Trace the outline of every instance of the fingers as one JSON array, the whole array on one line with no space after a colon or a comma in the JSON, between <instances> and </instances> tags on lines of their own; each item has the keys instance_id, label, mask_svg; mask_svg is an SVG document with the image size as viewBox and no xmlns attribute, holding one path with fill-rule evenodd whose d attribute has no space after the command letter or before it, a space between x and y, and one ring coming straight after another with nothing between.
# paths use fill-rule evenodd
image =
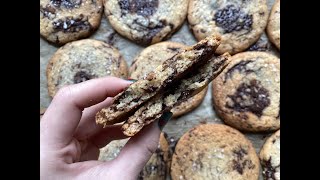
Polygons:
<instances>
[{"instance_id":1,"label":"fingers","mask_svg":"<svg viewBox=\"0 0 320 180\"><path fill-rule=\"evenodd\" d=\"M107 99L100 103L92 106L84 110L79 124L74 135L78 140L84 140L88 139L94 135L100 132L103 128L103 126L96 124L95 120L95 116L98 111L105 107L107 107L112 103L112 99L113 98L109 97Z\"/></svg>"},{"instance_id":2,"label":"fingers","mask_svg":"<svg viewBox=\"0 0 320 180\"><path fill-rule=\"evenodd\" d=\"M78 125L84 108L94 105L104 100L108 97L112 97L120 92L130 84L130 82L114 77L106 77L104 78L94 79L81 83L74 85L68 86L61 89L53 99L51 103L43 117L42 121L40 123L40 137L45 143L57 145L60 144L64 145L69 143Z\"/></svg>"},{"instance_id":3,"label":"fingers","mask_svg":"<svg viewBox=\"0 0 320 180\"><path fill-rule=\"evenodd\" d=\"M153 154L158 146L159 142L159 138L161 130L166 123L171 117L173 113L166 113L160 120L153 123L142 129L138 134L131 138L121 151L119 155L113 163L114 163L115 168L125 169L127 173L131 175L131 177L137 177L140 172ZM123 178L128 178L127 176ZM130 162L130 164L127 163Z\"/></svg>"}]
</instances>

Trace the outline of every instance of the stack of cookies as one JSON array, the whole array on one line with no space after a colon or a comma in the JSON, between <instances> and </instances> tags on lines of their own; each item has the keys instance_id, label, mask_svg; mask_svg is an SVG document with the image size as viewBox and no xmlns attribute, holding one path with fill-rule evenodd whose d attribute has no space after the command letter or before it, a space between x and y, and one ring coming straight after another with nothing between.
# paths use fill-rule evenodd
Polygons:
<instances>
[{"instance_id":1,"label":"stack of cookies","mask_svg":"<svg viewBox=\"0 0 320 180\"><path fill-rule=\"evenodd\" d=\"M181 121L190 114L203 115L197 113L197 107L204 104L205 99L212 99L212 109L219 119L218 124L201 124L189 129L183 129L176 124L170 124L170 128L183 132L181 137L168 138L165 134L161 135L159 147L140 175L139 179L165 179L169 176L173 179L249 179L258 180L259 176L265 179L280 179L280 0L275 0L269 8L267 0L160 0L72 0L40 0L40 35L51 45L59 48L48 62L46 69L48 95L52 98L62 86L80 83L91 79L109 76L138 80L117 96L114 104L101 110L96 117L97 123L106 126L116 123L123 123L123 133L132 137L148 124L161 117L163 112L169 111L173 113L173 121ZM132 59L125 59L118 46L111 45L108 40L101 41L93 38L95 33L105 27L99 25L106 20L118 38L130 40L128 44L142 49ZM116 156L127 140L113 141L100 151L100 160L111 160ZM178 33L184 23L188 25L190 32L198 43L185 43L172 41L171 37ZM246 133L270 134L263 145L252 144ZM45 110L40 109L40 119ZM103 29L103 33L110 29Z\"/></svg>"}]
</instances>

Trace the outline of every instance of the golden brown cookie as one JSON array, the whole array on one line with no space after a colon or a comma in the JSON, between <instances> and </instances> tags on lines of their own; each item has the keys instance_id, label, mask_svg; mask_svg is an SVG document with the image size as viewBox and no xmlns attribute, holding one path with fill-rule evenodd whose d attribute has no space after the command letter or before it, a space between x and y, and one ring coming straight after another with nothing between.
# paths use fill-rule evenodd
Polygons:
<instances>
[{"instance_id":1,"label":"golden brown cookie","mask_svg":"<svg viewBox=\"0 0 320 180\"><path fill-rule=\"evenodd\" d=\"M242 52L231 57L231 62L216 79L212 83L213 102L215 110L225 123L238 129L247 131L258 132L263 131L276 130L280 128L280 59L272 54L264 52Z\"/></svg>"},{"instance_id":2,"label":"golden brown cookie","mask_svg":"<svg viewBox=\"0 0 320 180\"><path fill-rule=\"evenodd\" d=\"M103 11L103 7L102 0L44 0L40 0L40 33L44 38L53 43L60 44L64 44L78 39L87 37L95 31L99 27Z\"/></svg>"},{"instance_id":3,"label":"golden brown cookie","mask_svg":"<svg viewBox=\"0 0 320 180\"><path fill-rule=\"evenodd\" d=\"M267 31L268 36L271 42L273 42L280 51L280 0L276 0L271 10L270 16L268 20Z\"/></svg>"},{"instance_id":4,"label":"golden brown cookie","mask_svg":"<svg viewBox=\"0 0 320 180\"><path fill-rule=\"evenodd\" d=\"M263 168L263 176L265 180L280 180L280 130L279 130L273 134L267 139L262 148L260 152L260 158L261 164Z\"/></svg>"},{"instance_id":5,"label":"golden brown cookie","mask_svg":"<svg viewBox=\"0 0 320 180\"><path fill-rule=\"evenodd\" d=\"M259 172L259 160L254 148L249 140L247 140L245 136L238 131L228 126L219 124L201 124L187 131L180 139L177 144L172 158L171 171L171 176L173 180L184 180L213 179L236 180L258 180Z\"/></svg>"},{"instance_id":6,"label":"golden brown cookie","mask_svg":"<svg viewBox=\"0 0 320 180\"><path fill-rule=\"evenodd\" d=\"M213 1L209 0L190 0L188 10L188 21L193 33L198 40L202 39L213 34L221 36L221 44L217 49L216 53L221 54L227 52L234 54L243 51L256 42L264 31L267 24L268 15L267 2L266 0L245 0L241 1L227 0L217 0Z\"/></svg>"},{"instance_id":7,"label":"golden brown cookie","mask_svg":"<svg viewBox=\"0 0 320 180\"><path fill-rule=\"evenodd\" d=\"M186 17L187 12L188 0L150 0L146 1L142 0L107 0L109 1L104 1L105 13L111 25L118 33L127 38L139 44L147 45L156 43L168 38L181 26L184 21Z\"/></svg>"},{"instance_id":8,"label":"golden brown cookie","mask_svg":"<svg viewBox=\"0 0 320 180\"><path fill-rule=\"evenodd\" d=\"M53 56L50 60L47 67L47 73L48 91L50 96L53 97L60 88L66 85L76 84L88 80L108 76L113 76L123 78L127 78L127 65L118 50L110 45L105 43L101 41L90 39L85 39L83 40L75 41L67 44L57 50Z\"/></svg>"},{"instance_id":9,"label":"golden brown cookie","mask_svg":"<svg viewBox=\"0 0 320 180\"><path fill-rule=\"evenodd\" d=\"M166 41L168 42L163 42L159 43L149 46L139 53L135 58L129 70L129 77L133 79L141 79L146 76L149 72L153 71L156 67L162 64L165 60L170 58L176 54L180 50L187 47L186 45L180 43L172 42ZM191 111L200 105L204 98L206 94L208 88L207 87L196 95L188 99L172 109L173 117L181 116L186 113Z\"/></svg>"}]
</instances>

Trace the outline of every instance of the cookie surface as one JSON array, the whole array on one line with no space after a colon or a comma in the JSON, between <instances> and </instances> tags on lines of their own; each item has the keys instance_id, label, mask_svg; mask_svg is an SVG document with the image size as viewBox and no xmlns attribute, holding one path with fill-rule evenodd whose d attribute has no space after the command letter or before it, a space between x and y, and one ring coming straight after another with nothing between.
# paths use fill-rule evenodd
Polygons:
<instances>
[{"instance_id":1,"label":"cookie surface","mask_svg":"<svg viewBox=\"0 0 320 180\"><path fill-rule=\"evenodd\" d=\"M187 46L180 43L172 42L162 42L147 47L139 54L135 58L129 70L129 77L133 79L141 79L158 66L162 64L166 59L170 58L176 54L180 50ZM186 113L191 111L200 105L204 98L206 94L208 88L206 88L196 95L177 106L172 109L173 117L181 116Z\"/></svg>"},{"instance_id":2,"label":"cookie surface","mask_svg":"<svg viewBox=\"0 0 320 180\"><path fill-rule=\"evenodd\" d=\"M172 34L181 26L184 21L186 17L187 12L188 0L151 0L147 1L133 0L107 0L109 1L104 1L105 13L109 21L112 26L118 33L127 38L139 44L147 45L149 44L153 44L167 38Z\"/></svg>"},{"instance_id":3,"label":"cookie surface","mask_svg":"<svg viewBox=\"0 0 320 180\"><path fill-rule=\"evenodd\" d=\"M169 145L165 137L164 133L161 133L159 143L159 145L156 151L151 157L147 163L144 168L140 173L138 179L151 180L165 180L168 169L167 166L168 166L169 158ZM98 159L101 161L108 161L112 160L118 156L121 150L127 142L130 139L125 139L121 140L117 140L113 141L106 146L100 149L100 154Z\"/></svg>"},{"instance_id":4,"label":"cookie surface","mask_svg":"<svg viewBox=\"0 0 320 180\"><path fill-rule=\"evenodd\" d=\"M202 124L191 129L182 136L176 145L175 152L172 158L171 171L171 176L173 180L194 179L213 179L236 180L258 180L259 172L259 159L251 143L245 137L245 136L238 131L225 125L217 124Z\"/></svg>"},{"instance_id":5,"label":"cookie surface","mask_svg":"<svg viewBox=\"0 0 320 180\"><path fill-rule=\"evenodd\" d=\"M64 44L68 42L87 37L95 31L99 27L103 11L103 5L102 0L40 0L40 33L44 38L53 43L58 44Z\"/></svg>"},{"instance_id":6,"label":"cookie surface","mask_svg":"<svg viewBox=\"0 0 320 180\"><path fill-rule=\"evenodd\" d=\"M47 67L47 73L48 91L50 96L53 97L60 88L65 85L75 84L91 79L103 77L108 76L113 76L123 78L127 78L127 65L117 49L103 42L91 39L86 39L69 43L58 49L50 60Z\"/></svg>"},{"instance_id":7,"label":"cookie surface","mask_svg":"<svg viewBox=\"0 0 320 180\"><path fill-rule=\"evenodd\" d=\"M273 42L278 49L280 49L280 0L276 0L274 5L273 6L271 10L270 16L268 20L267 30L268 36L269 37L271 42Z\"/></svg>"},{"instance_id":8,"label":"cookie surface","mask_svg":"<svg viewBox=\"0 0 320 180\"><path fill-rule=\"evenodd\" d=\"M268 15L267 2L266 0L252 0L246 1L224 0L218 0L214 1L208 0L190 0L188 10L188 21L193 33L198 40L200 40L212 34L219 35L222 37L221 44L217 49L216 53L221 54L227 52L234 54L242 51L246 49L251 45L258 40L260 36L264 31L267 24Z\"/></svg>"},{"instance_id":9,"label":"cookie surface","mask_svg":"<svg viewBox=\"0 0 320 180\"><path fill-rule=\"evenodd\" d=\"M263 169L263 175L265 180L280 180L280 130L276 132L271 136L267 139L260 152L260 159Z\"/></svg>"},{"instance_id":10,"label":"cookie surface","mask_svg":"<svg viewBox=\"0 0 320 180\"><path fill-rule=\"evenodd\" d=\"M214 109L225 123L240 130L256 132L263 131L276 130L280 128L280 59L270 53L260 52L242 52L231 57L231 62L217 78L213 80L212 87Z\"/></svg>"}]
</instances>

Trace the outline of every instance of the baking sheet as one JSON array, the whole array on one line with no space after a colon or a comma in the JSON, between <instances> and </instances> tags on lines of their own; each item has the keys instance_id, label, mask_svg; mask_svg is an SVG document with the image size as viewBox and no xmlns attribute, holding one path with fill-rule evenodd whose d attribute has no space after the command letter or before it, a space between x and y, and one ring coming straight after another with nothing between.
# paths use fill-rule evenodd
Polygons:
<instances>
[{"instance_id":1,"label":"baking sheet","mask_svg":"<svg viewBox=\"0 0 320 180\"><path fill-rule=\"evenodd\" d=\"M206 97L199 107L187 114L176 119L170 120L163 130L168 134L168 135L177 139L180 137L189 129L200 123L223 123L216 115L212 106L211 82L210 84ZM134 58L144 47L136 44L122 37L113 30L105 16L103 16L99 29L91 36L89 38L100 40L112 45L118 49L128 64L130 66ZM47 63L54 53L59 47L50 44L40 37L40 108L45 108L49 106L51 99L48 94L47 90L46 71ZM188 45L196 44L196 40L188 27L187 20L185 22L179 31L174 34L168 41L179 42ZM253 144L258 154L266 138L270 134L260 134L245 133L246 136ZM272 53L279 56L279 52L272 46ZM268 0L269 11L274 1L275 0ZM265 39L268 37L264 34L261 39ZM262 179L262 170L260 170L260 179Z\"/></svg>"}]
</instances>

